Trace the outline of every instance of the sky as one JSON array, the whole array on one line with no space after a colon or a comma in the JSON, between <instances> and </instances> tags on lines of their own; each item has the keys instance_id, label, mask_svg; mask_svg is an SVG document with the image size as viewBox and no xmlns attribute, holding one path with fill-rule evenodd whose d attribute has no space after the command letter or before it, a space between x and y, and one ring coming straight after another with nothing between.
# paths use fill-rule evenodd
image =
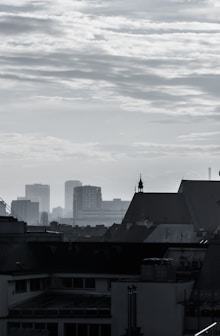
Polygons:
<instances>
[{"instance_id":1,"label":"sky","mask_svg":"<svg viewBox=\"0 0 220 336\"><path fill-rule=\"evenodd\" d=\"M220 4L218 0L55 0L1 0L0 11L0 195L8 204L18 196L24 196L25 184L38 183L51 184L51 207L64 204L64 181L69 180L81 180L83 184L101 186L103 199L121 198L125 200L131 200L141 173L145 192L177 192L181 179L208 179L208 168L211 167L211 179L219 179L220 159Z\"/></svg>"}]
</instances>

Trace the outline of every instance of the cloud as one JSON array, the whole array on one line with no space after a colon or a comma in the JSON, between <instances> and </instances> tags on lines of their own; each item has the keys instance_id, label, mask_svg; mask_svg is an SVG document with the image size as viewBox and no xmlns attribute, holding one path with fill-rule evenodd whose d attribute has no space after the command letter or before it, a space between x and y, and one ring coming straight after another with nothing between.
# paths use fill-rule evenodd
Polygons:
<instances>
[{"instance_id":1,"label":"cloud","mask_svg":"<svg viewBox=\"0 0 220 336\"><path fill-rule=\"evenodd\" d=\"M136 148L136 152L139 157L144 155L148 156L152 155L160 157L161 155L171 157L181 158L184 157L188 158L193 157L193 158L198 157L206 156L211 157L217 157L220 153L220 145L213 144L205 145L199 145L177 144L162 144L142 142L143 143L137 143L133 144L134 148Z\"/></svg>"},{"instance_id":2,"label":"cloud","mask_svg":"<svg viewBox=\"0 0 220 336\"><path fill-rule=\"evenodd\" d=\"M204 132L192 133L184 135L181 135L177 136L177 139L183 141L203 141L208 139L206 138L214 137L220 134L220 131L214 131L210 132Z\"/></svg>"},{"instance_id":3,"label":"cloud","mask_svg":"<svg viewBox=\"0 0 220 336\"><path fill-rule=\"evenodd\" d=\"M105 103L112 101L125 111L181 117L218 118L220 101L217 90L220 72L219 61L219 44L220 28L218 23L194 21L190 22L184 21L177 15L177 20L173 21L144 19L128 16L123 12L124 6L118 14L113 17L106 12L108 5L106 1L96 1L92 3L76 1L65 1L61 10L56 1L53 6L48 2L44 2L44 6L36 12L27 9L22 13L3 15L3 30L12 37L3 39L1 54L1 77L3 82L12 82L12 87L19 82L27 82L30 88L28 92L24 85L24 95L28 100L33 96L42 97L42 91L55 88L61 93L51 92L51 97L59 97L64 100L79 99L87 98ZM206 2L197 1L189 3L168 1L167 6L181 6L185 8L190 5L208 6ZM155 4L151 1L146 5L144 1L140 1L140 5L156 10ZM97 15L95 9L91 15L92 5L98 10L102 7L102 15ZM157 5L165 6L160 0ZM117 8L117 2L110 3ZM28 34L25 40L23 33ZM40 4L34 2L35 7ZM50 100L50 94L46 95ZM133 5L129 2L128 7Z\"/></svg>"},{"instance_id":4,"label":"cloud","mask_svg":"<svg viewBox=\"0 0 220 336\"><path fill-rule=\"evenodd\" d=\"M38 33L51 34L59 34L59 32L53 24L52 20L48 18L45 18L35 17L31 15L28 16L20 14L11 14L9 15L3 14L1 15L0 16L0 34L3 35L10 35L14 36L18 35L22 36L24 34L31 34L34 32Z\"/></svg>"},{"instance_id":5,"label":"cloud","mask_svg":"<svg viewBox=\"0 0 220 336\"><path fill-rule=\"evenodd\" d=\"M47 136L39 134L30 134L8 133L0 133L0 148L1 160L6 161L23 161L39 163L56 162L73 158L76 158L85 160L95 159L99 161L110 161L114 159L107 153L102 152L96 149L97 145L96 143L75 143L68 140L51 136Z\"/></svg>"}]
</instances>

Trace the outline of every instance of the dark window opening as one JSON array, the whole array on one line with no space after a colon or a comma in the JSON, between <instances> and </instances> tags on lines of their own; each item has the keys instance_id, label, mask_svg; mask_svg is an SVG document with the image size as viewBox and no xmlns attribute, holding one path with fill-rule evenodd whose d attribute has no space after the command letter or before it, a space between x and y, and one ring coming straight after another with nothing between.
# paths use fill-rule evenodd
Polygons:
<instances>
[{"instance_id":1,"label":"dark window opening","mask_svg":"<svg viewBox=\"0 0 220 336\"><path fill-rule=\"evenodd\" d=\"M93 278L85 278L85 288L90 289L94 289L95 287L95 279Z\"/></svg>"},{"instance_id":2,"label":"dark window opening","mask_svg":"<svg viewBox=\"0 0 220 336\"><path fill-rule=\"evenodd\" d=\"M74 336L78 335L76 333L76 324L72 324L68 323L70 324L65 324L64 327L64 336Z\"/></svg>"},{"instance_id":3,"label":"dark window opening","mask_svg":"<svg viewBox=\"0 0 220 336\"><path fill-rule=\"evenodd\" d=\"M100 336L111 336L111 325L107 324L102 324L101 327L101 332Z\"/></svg>"},{"instance_id":4,"label":"dark window opening","mask_svg":"<svg viewBox=\"0 0 220 336\"><path fill-rule=\"evenodd\" d=\"M84 288L83 287L83 278L74 278L73 281L73 288L80 289Z\"/></svg>"},{"instance_id":5,"label":"dark window opening","mask_svg":"<svg viewBox=\"0 0 220 336\"><path fill-rule=\"evenodd\" d=\"M62 287L65 288L72 288L72 278L62 278Z\"/></svg>"},{"instance_id":6,"label":"dark window opening","mask_svg":"<svg viewBox=\"0 0 220 336\"><path fill-rule=\"evenodd\" d=\"M38 291L42 289L42 283L41 279L30 279L30 291Z\"/></svg>"},{"instance_id":7,"label":"dark window opening","mask_svg":"<svg viewBox=\"0 0 220 336\"><path fill-rule=\"evenodd\" d=\"M87 334L87 325L85 324L78 324L78 336L86 336Z\"/></svg>"},{"instance_id":8,"label":"dark window opening","mask_svg":"<svg viewBox=\"0 0 220 336\"><path fill-rule=\"evenodd\" d=\"M15 283L15 292L18 293L26 292L27 290L27 281L25 280L16 280Z\"/></svg>"}]
</instances>

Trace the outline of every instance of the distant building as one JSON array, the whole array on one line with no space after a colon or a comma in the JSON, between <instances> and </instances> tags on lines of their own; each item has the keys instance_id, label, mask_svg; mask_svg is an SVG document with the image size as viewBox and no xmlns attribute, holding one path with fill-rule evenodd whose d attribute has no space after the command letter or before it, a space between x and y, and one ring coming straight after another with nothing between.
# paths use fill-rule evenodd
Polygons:
<instances>
[{"instance_id":1,"label":"distant building","mask_svg":"<svg viewBox=\"0 0 220 336\"><path fill-rule=\"evenodd\" d=\"M26 185L25 188L25 197L30 200L34 202L39 202L39 211L41 212L45 212L49 213L50 211L50 187L49 185L39 184L33 184L31 185Z\"/></svg>"},{"instance_id":2,"label":"distant building","mask_svg":"<svg viewBox=\"0 0 220 336\"><path fill-rule=\"evenodd\" d=\"M54 220L60 222L60 220L63 216L64 210L63 208L58 206L58 207L53 208L52 211L51 216L52 220Z\"/></svg>"},{"instance_id":3,"label":"distant building","mask_svg":"<svg viewBox=\"0 0 220 336\"><path fill-rule=\"evenodd\" d=\"M49 224L48 213L43 211L41 214L40 223L40 225L44 226L48 226Z\"/></svg>"},{"instance_id":4,"label":"distant building","mask_svg":"<svg viewBox=\"0 0 220 336\"><path fill-rule=\"evenodd\" d=\"M73 216L73 208L74 192L74 188L80 186L82 186L82 184L80 181L76 180L70 180L65 182L65 214L64 212L65 217L70 218L74 217Z\"/></svg>"},{"instance_id":5,"label":"distant building","mask_svg":"<svg viewBox=\"0 0 220 336\"><path fill-rule=\"evenodd\" d=\"M28 224L33 225L38 225L39 223L39 203L37 202L33 202L27 199L16 199L18 200L13 200L11 203L11 213L12 215L20 220L22 220Z\"/></svg>"},{"instance_id":6,"label":"distant building","mask_svg":"<svg viewBox=\"0 0 220 336\"><path fill-rule=\"evenodd\" d=\"M94 226L99 225L111 226L114 223L121 223L121 222L130 203L130 201L124 201L118 198L113 200L103 201L101 198L101 193L100 189L89 189L85 188L85 194L84 192L85 201L83 205L83 189L78 189L78 199L75 198L75 210L74 223L75 225L84 226L90 225ZM91 188L97 188L96 186Z\"/></svg>"},{"instance_id":7,"label":"distant building","mask_svg":"<svg viewBox=\"0 0 220 336\"><path fill-rule=\"evenodd\" d=\"M121 200L120 198L115 198L112 200L103 200L102 203L102 209L114 212L119 212L121 211L123 215L126 212L130 203L130 201Z\"/></svg>"},{"instance_id":8,"label":"distant building","mask_svg":"<svg viewBox=\"0 0 220 336\"><path fill-rule=\"evenodd\" d=\"M1 201L0 202L0 216L6 216L6 206L5 202Z\"/></svg>"},{"instance_id":9,"label":"distant building","mask_svg":"<svg viewBox=\"0 0 220 336\"><path fill-rule=\"evenodd\" d=\"M80 212L85 211L94 211L101 210L102 208L102 200L101 187L93 186L85 185L87 186L80 186L75 188L74 191L74 217L77 218L80 214Z\"/></svg>"}]
</instances>

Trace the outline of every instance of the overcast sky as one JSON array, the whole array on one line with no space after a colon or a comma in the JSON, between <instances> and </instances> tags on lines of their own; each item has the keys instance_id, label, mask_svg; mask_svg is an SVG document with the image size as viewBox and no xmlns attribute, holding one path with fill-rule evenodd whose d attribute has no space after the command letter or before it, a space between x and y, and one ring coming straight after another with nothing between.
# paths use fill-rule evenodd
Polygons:
<instances>
[{"instance_id":1,"label":"overcast sky","mask_svg":"<svg viewBox=\"0 0 220 336\"><path fill-rule=\"evenodd\" d=\"M101 186L104 199L120 198L131 200L141 172L145 191L176 191L182 178L187 179L208 179L208 167L212 167L212 179L219 179L220 155L220 1L216 0L75 0L1 0L0 9L0 159L0 196L10 203L12 199L24 195L24 185L28 183L46 183L51 185L51 206L63 205L65 180L78 179L85 184Z\"/></svg>"}]
</instances>

